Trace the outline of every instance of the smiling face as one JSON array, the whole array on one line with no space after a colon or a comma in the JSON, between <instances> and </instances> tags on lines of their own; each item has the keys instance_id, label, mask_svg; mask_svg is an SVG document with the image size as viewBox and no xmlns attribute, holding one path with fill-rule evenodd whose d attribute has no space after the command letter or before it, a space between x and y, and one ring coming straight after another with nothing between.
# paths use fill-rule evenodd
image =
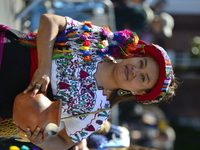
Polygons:
<instances>
[{"instance_id":1,"label":"smiling face","mask_svg":"<svg viewBox=\"0 0 200 150\"><path fill-rule=\"evenodd\" d=\"M140 95L145 94L145 91L144 90L152 89L157 82L159 77L159 67L157 63L153 58L149 57L132 57L134 58L125 59L120 63L116 65L115 69L114 70L114 76L115 82L119 88L124 89L130 91L134 91L135 93L135 95Z\"/></svg>"}]
</instances>

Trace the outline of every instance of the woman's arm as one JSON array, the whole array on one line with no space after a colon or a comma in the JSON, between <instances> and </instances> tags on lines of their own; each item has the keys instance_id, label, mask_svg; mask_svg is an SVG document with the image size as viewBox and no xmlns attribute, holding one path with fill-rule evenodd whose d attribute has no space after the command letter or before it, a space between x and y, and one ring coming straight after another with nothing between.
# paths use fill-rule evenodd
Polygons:
<instances>
[{"instance_id":1,"label":"woman's arm","mask_svg":"<svg viewBox=\"0 0 200 150\"><path fill-rule=\"evenodd\" d=\"M48 134L44 132L40 132L40 128L39 127L32 133L31 133L29 128L28 127L26 132L25 132L19 128L18 128L21 133L25 134L30 141L31 142L41 148L45 150L64 150L68 149L74 145L75 144L66 133L66 129L64 128L61 130L55 135L48 135Z\"/></svg>"},{"instance_id":2,"label":"woman's arm","mask_svg":"<svg viewBox=\"0 0 200 150\"><path fill-rule=\"evenodd\" d=\"M41 92L45 92L50 81L51 66L52 56L52 52L54 44L56 37L60 31L65 30L67 22L65 17L60 16L56 15L47 14L43 14L41 17L37 35L37 41L36 39L37 44L38 62L38 67L33 77L31 82L27 88L24 92L24 93L28 93L26 92L33 90L32 95L33 96L40 90Z\"/></svg>"}]
</instances>

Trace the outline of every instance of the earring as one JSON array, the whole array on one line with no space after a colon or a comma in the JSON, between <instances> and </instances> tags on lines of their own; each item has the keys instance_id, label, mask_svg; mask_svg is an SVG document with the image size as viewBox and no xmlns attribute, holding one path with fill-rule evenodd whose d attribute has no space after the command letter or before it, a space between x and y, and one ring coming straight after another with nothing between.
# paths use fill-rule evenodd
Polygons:
<instances>
[{"instance_id":1,"label":"earring","mask_svg":"<svg viewBox=\"0 0 200 150\"><path fill-rule=\"evenodd\" d=\"M122 61L122 59L115 59L116 64L117 63L121 63Z\"/></svg>"},{"instance_id":2,"label":"earring","mask_svg":"<svg viewBox=\"0 0 200 150\"><path fill-rule=\"evenodd\" d=\"M122 89L120 89L117 91L117 95L120 96L124 96L129 94L133 94L134 92L127 91Z\"/></svg>"}]
</instances>

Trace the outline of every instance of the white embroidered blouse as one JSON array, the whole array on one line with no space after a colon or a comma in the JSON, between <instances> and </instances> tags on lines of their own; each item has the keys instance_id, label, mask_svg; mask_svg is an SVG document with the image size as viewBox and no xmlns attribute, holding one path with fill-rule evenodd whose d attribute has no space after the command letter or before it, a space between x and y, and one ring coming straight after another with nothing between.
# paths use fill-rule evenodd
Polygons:
<instances>
[{"instance_id":1,"label":"white embroidered blouse","mask_svg":"<svg viewBox=\"0 0 200 150\"><path fill-rule=\"evenodd\" d=\"M103 90L99 89L98 88L96 80L94 76L96 72L98 67L98 63L101 63L101 58L95 53L98 49L98 44L101 40L108 45L107 39L102 40L101 27L96 26L92 25L92 31L87 32L83 29L84 23L79 22L68 17L67 18L67 24L66 31L76 31L77 34L72 36L67 35L68 38L66 42L67 48L70 52L65 52L65 57L57 58L52 61L52 72L51 81L53 93L55 99L62 99L62 111L61 118L66 117L72 116L80 114L87 113L110 107L110 104L105 95L103 95ZM84 138L86 138L94 132L98 130L105 121L109 118L110 114L110 109L105 111L96 113L83 116L66 119L64 121L66 127L66 131L71 140L75 142L79 142ZM84 44L76 41L85 34L89 33L89 35L85 41L89 41L91 44L88 49L82 45ZM84 61L84 53L90 51L92 60L88 61Z\"/></svg>"}]
</instances>

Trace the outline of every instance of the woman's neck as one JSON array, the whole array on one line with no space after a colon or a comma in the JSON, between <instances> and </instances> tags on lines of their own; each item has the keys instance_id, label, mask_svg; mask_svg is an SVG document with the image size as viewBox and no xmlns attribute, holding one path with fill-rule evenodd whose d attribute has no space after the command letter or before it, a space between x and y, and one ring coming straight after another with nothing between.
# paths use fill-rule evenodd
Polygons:
<instances>
[{"instance_id":1,"label":"woman's neck","mask_svg":"<svg viewBox=\"0 0 200 150\"><path fill-rule=\"evenodd\" d=\"M116 65L115 63L111 62L103 62L98 64L98 69L94 76L95 76L96 80L97 80L98 86L100 86L104 88L106 90L104 91L108 91L106 92L111 91L116 89L115 86L114 79L113 81L112 74L113 70Z\"/></svg>"}]
</instances>

